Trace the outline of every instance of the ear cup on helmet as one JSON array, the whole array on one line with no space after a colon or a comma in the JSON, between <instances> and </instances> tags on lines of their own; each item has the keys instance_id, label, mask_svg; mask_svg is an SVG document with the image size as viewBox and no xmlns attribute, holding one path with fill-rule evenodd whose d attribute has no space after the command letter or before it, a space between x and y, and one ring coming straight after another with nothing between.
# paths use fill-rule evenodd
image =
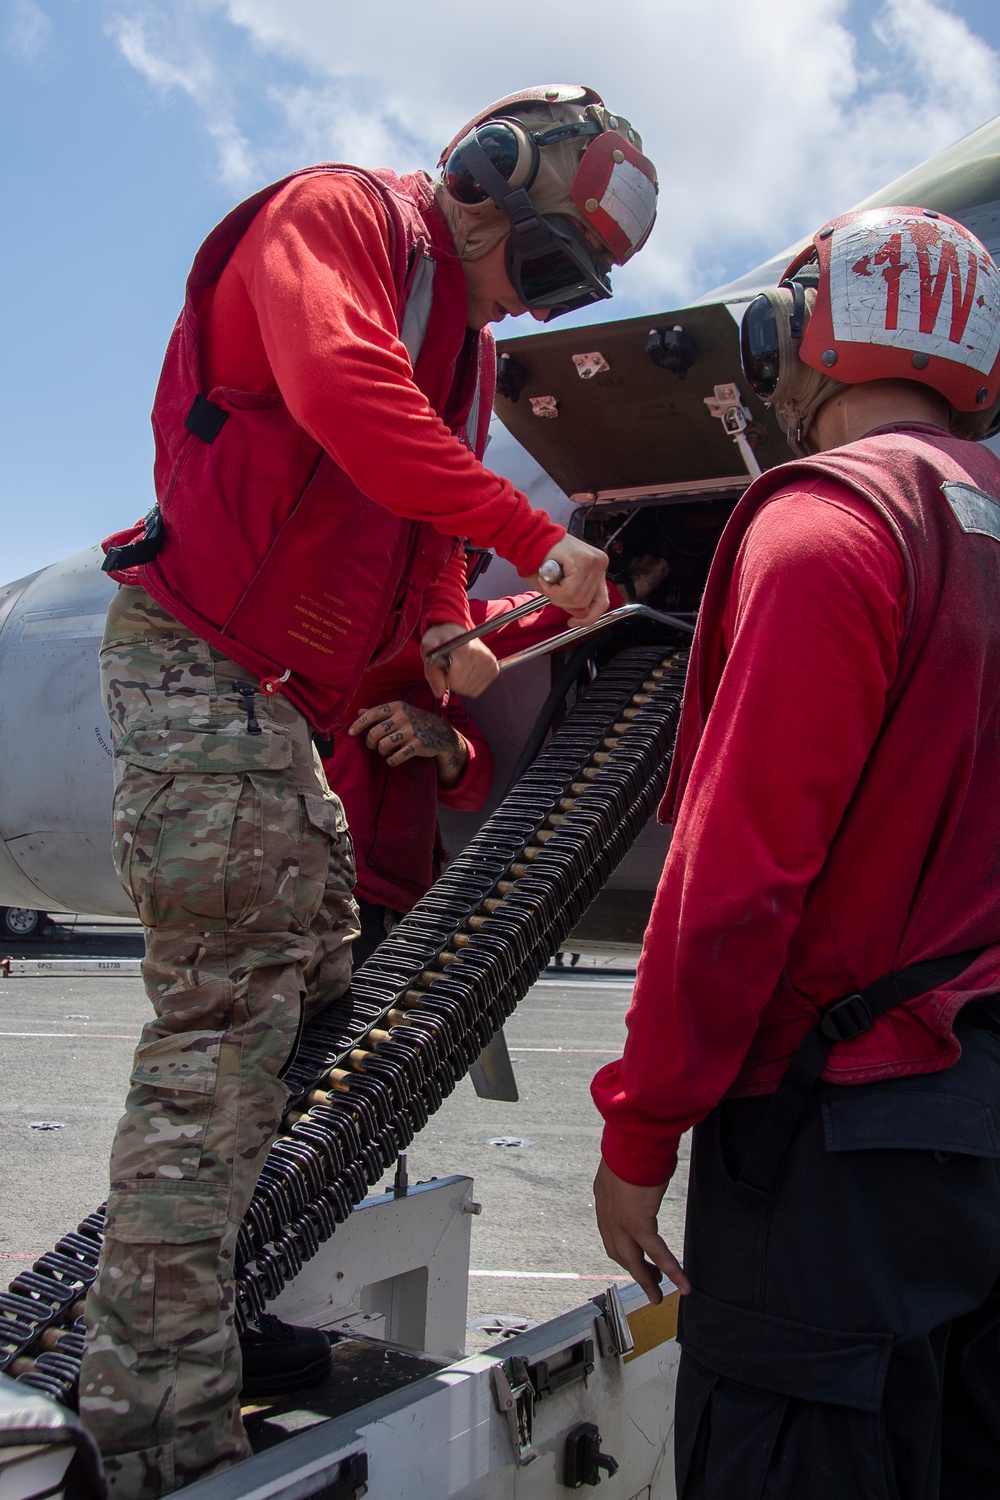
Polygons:
<instances>
[{"instance_id":1,"label":"ear cup on helmet","mask_svg":"<svg viewBox=\"0 0 1000 1500\"><path fill-rule=\"evenodd\" d=\"M782 400L788 388L796 382L800 348L815 297L814 291L807 301L807 289L801 281L785 279L777 287L764 290L747 307L741 325L741 360L744 374L753 391L765 401Z\"/></svg>"},{"instance_id":2,"label":"ear cup on helmet","mask_svg":"<svg viewBox=\"0 0 1000 1500\"><path fill-rule=\"evenodd\" d=\"M981 441L997 436L1000 431L1000 395L987 409L973 413L957 411L953 407L950 429L953 435L973 441Z\"/></svg>"},{"instance_id":3,"label":"ear cup on helmet","mask_svg":"<svg viewBox=\"0 0 1000 1500\"><path fill-rule=\"evenodd\" d=\"M466 124L439 158L442 174L433 191L447 220L459 255L468 265L492 252L507 235L505 262L510 283L524 308L551 318L612 296L609 274L610 264L623 264L644 244L654 221L658 186L654 164L641 151L641 138L625 118L611 114L594 91L578 86L553 85L512 95Z\"/></svg>"},{"instance_id":4,"label":"ear cup on helmet","mask_svg":"<svg viewBox=\"0 0 1000 1500\"><path fill-rule=\"evenodd\" d=\"M741 358L748 385L771 406L793 452L802 457L806 450L804 444L814 417L823 404L843 386L822 368L814 369L801 358L801 347L816 304L817 293L807 266L804 281L795 276L787 277L779 286L765 290L748 305L741 327Z\"/></svg>"}]
</instances>

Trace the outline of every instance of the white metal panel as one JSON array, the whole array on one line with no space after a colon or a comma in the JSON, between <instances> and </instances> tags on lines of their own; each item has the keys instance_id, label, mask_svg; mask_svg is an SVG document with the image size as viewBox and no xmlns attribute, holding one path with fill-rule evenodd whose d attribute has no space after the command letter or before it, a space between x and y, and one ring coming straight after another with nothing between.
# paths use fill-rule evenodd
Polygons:
<instances>
[{"instance_id":1,"label":"white metal panel","mask_svg":"<svg viewBox=\"0 0 1000 1500\"><path fill-rule=\"evenodd\" d=\"M324 1328L351 1326L355 1332L385 1337L390 1342L447 1358L461 1357L464 1352L472 1217L475 1213L472 1178L455 1176L416 1185L398 1199L391 1192L364 1200L270 1306L272 1312L289 1322ZM368 1316L369 1327L356 1317L359 1312Z\"/></svg>"}]
</instances>

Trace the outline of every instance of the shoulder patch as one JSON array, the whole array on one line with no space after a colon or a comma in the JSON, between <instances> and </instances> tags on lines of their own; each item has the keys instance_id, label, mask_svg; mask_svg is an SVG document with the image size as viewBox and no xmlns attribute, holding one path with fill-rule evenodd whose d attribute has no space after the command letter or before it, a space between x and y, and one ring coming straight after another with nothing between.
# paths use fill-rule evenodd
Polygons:
<instances>
[{"instance_id":1,"label":"shoulder patch","mask_svg":"<svg viewBox=\"0 0 1000 1500\"><path fill-rule=\"evenodd\" d=\"M1000 542L1000 501L974 486L958 481L944 481L940 488L959 525L964 532L990 536Z\"/></svg>"}]
</instances>

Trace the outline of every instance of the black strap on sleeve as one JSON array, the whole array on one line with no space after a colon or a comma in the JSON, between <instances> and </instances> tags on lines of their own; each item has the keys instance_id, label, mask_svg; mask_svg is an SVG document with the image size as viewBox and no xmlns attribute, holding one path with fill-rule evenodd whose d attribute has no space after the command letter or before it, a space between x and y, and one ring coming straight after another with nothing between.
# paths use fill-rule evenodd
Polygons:
<instances>
[{"instance_id":1,"label":"black strap on sleeve","mask_svg":"<svg viewBox=\"0 0 1000 1500\"><path fill-rule=\"evenodd\" d=\"M158 505L154 505L145 518L143 536L135 541L109 550L102 564L102 572L111 573L147 563L157 555L165 539L165 533ZM184 423L185 428L207 444L213 444L229 417L229 413L198 393L194 399Z\"/></svg>"},{"instance_id":2,"label":"black strap on sleeve","mask_svg":"<svg viewBox=\"0 0 1000 1500\"><path fill-rule=\"evenodd\" d=\"M154 504L143 520L143 536L134 542L109 549L102 564L102 571L109 573L133 567L151 561L160 550L165 539L165 530L158 504Z\"/></svg>"},{"instance_id":3,"label":"black strap on sleeve","mask_svg":"<svg viewBox=\"0 0 1000 1500\"><path fill-rule=\"evenodd\" d=\"M184 423L186 429L208 444L213 444L229 417L229 413L199 394L195 397Z\"/></svg>"},{"instance_id":4,"label":"black strap on sleeve","mask_svg":"<svg viewBox=\"0 0 1000 1500\"><path fill-rule=\"evenodd\" d=\"M783 1159L812 1087L819 1079L834 1044L850 1041L866 1032L883 1014L959 976L986 948L982 947L949 956L921 961L874 981L863 990L831 1004L796 1050L772 1099L739 1175L738 1185L749 1197L763 1197L773 1189Z\"/></svg>"}]
</instances>

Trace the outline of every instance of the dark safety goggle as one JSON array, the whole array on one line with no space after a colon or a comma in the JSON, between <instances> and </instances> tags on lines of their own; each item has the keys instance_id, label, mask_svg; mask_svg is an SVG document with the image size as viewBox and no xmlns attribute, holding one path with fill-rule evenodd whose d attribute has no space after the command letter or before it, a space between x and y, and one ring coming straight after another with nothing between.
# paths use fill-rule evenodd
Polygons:
<instances>
[{"instance_id":1,"label":"dark safety goggle","mask_svg":"<svg viewBox=\"0 0 1000 1500\"><path fill-rule=\"evenodd\" d=\"M783 361L788 359L803 336L806 319L805 288L801 281L782 281L776 289L759 294L747 307L741 326L740 343L743 372L752 390L766 401L774 396L781 376Z\"/></svg>"},{"instance_id":2,"label":"dark safety goggle","mask_svg":"<svg viewBox=\"0 0 1000 1500\"><path fill-rule=\"evenodd\" d=\"M514 221L506 245L505 257L507 274L519 299L528 310L549 309L546 321L574 310L612 297L613 291L606 265L578 227L568 217L534 215L535 223Z\"/></svg>"},{"instance_id":3,"label":"dark safety goggle","mask_svg":"<svg viewBox=\"0 0 1000 1500\"><path fill-rule=\"evenodd\" d=\"M574 220L560 215L543 216L535 209L525 187L512 187L488 156L479 138L493 127L489 124L472 133L452 154L447 165L449 172L458 157L481 188L511 220L511 230L505 248L506 270L519 300L530 310L549 309L546 320L613 296L607 264ZM590 133L588 121L578 126L557 127L561 132Z\"/></svg>"}]
</instances>

